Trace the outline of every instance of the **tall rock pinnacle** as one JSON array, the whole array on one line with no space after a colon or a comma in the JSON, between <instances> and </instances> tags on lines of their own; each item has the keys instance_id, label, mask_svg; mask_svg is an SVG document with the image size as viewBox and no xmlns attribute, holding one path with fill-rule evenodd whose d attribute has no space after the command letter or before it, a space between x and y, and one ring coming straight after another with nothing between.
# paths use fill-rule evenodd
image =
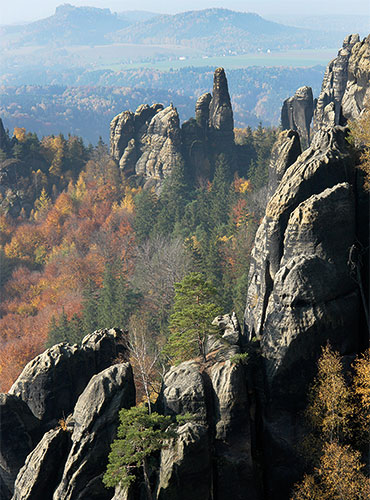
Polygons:
<instances>
[{"instance_id":1,"label":"tall rock pinnacle","mask_svg":"<svg viewBox=\"0 0 370 500\"><path fill-rule=\"evenodd\" d=\"M229 134L233 134L234 123L230 97L228 89L228 85L224 69L222 68L217 68L214 74L213 92L209 110L209 126L216 131L222 132L223 135Z\"/></svg>"}]
</instances>

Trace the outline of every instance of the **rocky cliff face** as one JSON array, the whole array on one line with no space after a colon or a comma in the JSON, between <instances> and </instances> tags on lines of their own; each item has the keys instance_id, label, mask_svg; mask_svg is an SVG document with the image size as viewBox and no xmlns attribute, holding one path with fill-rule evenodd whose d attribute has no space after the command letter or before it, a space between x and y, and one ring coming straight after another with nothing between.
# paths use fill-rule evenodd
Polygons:
<instances>
[{"instance_id":1,"label":"rocky cliff face","mask_svg":"<svg viewBox=\"0 0 370 500\"><path fill-rule=\"evenodd\" d=\"M119 353L123 362L128 352L119 330L103 330L86 337L80 347L60 344L49 349L29 363L13 387L11 394L1 396L2 412L1 428L2 434L2 498L16 500L100 500L140 498L140 480L129 491L117 488L115 493L103 487L102 476L106 467L108 452L117 430L119 409L135 405L135 392L131 367L127 362L112 364ZM153 480L156 485L155 499L187 499L191 496L200 500L233 498L244 500L246 490L251 500L257 499L257 482L254 473L251 445L252 426L250 397L246 367L231 357L240 352L241 331L235 314L216 317L214 324L219 326L220 335L209 341L207 361L192 360L171 368L166 375L156 409L166 415L179 415L190 412L195 418L180 426L176 438L161 454L158 475ZM12 448L9 438L14 421L18 424L13 435L17 440L17 448ZM84 374L90 362L97 374ZM69 374L80 384L78 395ZM76 373L76 364L81 364L80 373ZM62 385L57 381L67 374ZM54 409L51 404L53 397L57 402ZM66 403L63 407L61 393Z\"/></svg>"},{"instance_id":2,"label":"rocky cliff face","mask_svg":"<svg viewBox=\"0 0 370 500\"><path fill-rule=\"evenodd\" d=\"M118 330L99 330L85 337L80 347L64 343L58 344L38 356L27 365L8 393L0 396L0 435L1 449L0 474L2 499L52 499L54 492L58 487L57 498L107 498L107 492L102 486L100 478L104 470L110 443L115 436L118 420L118 409L135 405L135 393L131 368L127 361L127 348L125 336ZM110 366L120 358L121 364Z\"/></svg>"},{"instance_id":3,"label":"rocky cliff face","mask_svg":"<svg viewBox=\"0 0 370 500\"><path fill-rule=\"evenodd\" d=\"M235 316L225 315L215 319L223 334L221 339L213 343L205 365L197 361L188 361L170 369L165 377L159 401L160 410L165 414L174 415L189 413L195 415L196 419L181 426L178 432L179 437L170 447L162 451L159 482L157 498L163 500L184 500L190 498L205 500L215 498L220 500L235 499L257 499L257 482L253 465L251 445L252 423L250 415L251 404L248 392L247 374L243 365L232 361L232 356L240 351L240 330Z\"/></svg>"},{"instance_id":4,"label":"rocky cliff face","mask_svg":"<svg viewBox=\"0 0 370 500\"><path fill-rule=\"evenodd\" d=\"M323 129L337 125L345 125L348 121L358 118L366 103L370 98L369 82L370 76L370 35L361 42L358 34L346 36L342 47L338 53L337 57L330 62L326 69L320 94L315 103L312 99L312 90L308 87L299 88L295 95L285 101L282 110L281 119L283 129L290 129L299 131L303 149L308 148L310 141L310 133L311 121L313 117L313 134Z\"/></svg>"},{"instance_id":5,"label":"rocky cliff face","mask_svg":"<svg viewBox=\"0 0 370 500\"><path fill-rule=\"evenodd\" d=\"M233 158L234 141L233 124L233 115L226 76L222 67L215 70L213 90L212 95L208 93L201 96L196 103L195 112L195 119L190 119L180 127L178 112L172 105L164 109L162 105L158 104L140 106L135 113L126 111L115 117L111 123L111 154L128 177L134 176L138 182L146 187L154 187L159 191L164 179L169 175L177 164L185 162L187 170L194 177L203 176L208 177L212 175L212 166L217 155L223 153Z\"/></svg>"},{"instance_id":6,"label":"rocky cliff face","mask_svg":"<svg viewBox=\"0 0 370 500\"><path fill-rule=\"evenodd\" d=\"M257 418L261 425L261 464L264 474L265 497L274 500L289 498L289 490L301 473L297 445L302 437L301 413L307 403L304 396L315 375L315 365L321 348L327 341L343 355L355 355L366 343L365 301L361 300L361 285L366 287L368 271L368 257L363 255L363 261L353 262L351 255L368 247L369 210L367 194L363 191L363 179L346 139L349 129L334 124L342 118L354 118L364 104L354 95L366 96L370 88L370 83L357 78L356 91L349 91L355 84L349 82L349 61L352 60L351 74L363 74L369 39L360 43L356 37L349 37L338 57L328 68L323 86L327 95L334 99L327 105L333 109L332 126L324 128L328 109L319 117L320 107L316 107L316 124L320 123L310 147L298 156L299 149L293 146L293 132L284 131L275 146L270 168L270 197L265 216L258 230L252 255L245 320L245 334L251 339L258 339L261 347L263 382L256 390L257 403L260 412ZM352 94L350 110L344 117L344 102L348 102ZM358 269L362 281L353 278Z\"/></svg>"},{"instance_id":7,"label":"rocky cliff face","mask_svg":"<svg viewBox=\"0 0 370 500\"><path fill-rule=\"evenodd\" d=\"M206 361L195 359L171 368L165 375L156 410L167 415L193 414L194 418L179 427L177 437L156 458L160 469L151 477L156 500L239 500L286 500L295 481L299 480L302 470L297 448L302 436L302 411L306 405L305 393L315 374L315 366L321 348L328 340L342 355L353 356L368 342L365 314L367 294L369 225L369 198L362 188L363 174L356 166L356 158L346 139L349 130L335 122L335 102L340 102L340 116L347 119L360 112L369 92L369 38L362 42L351 36L345 41L348 58L346 85L338 83L347 54L341 53L334 78L328 70L323 87L332 98L333 126L325 127L325 117L320 123L309 147L301 151L302 130L283 130L274 146L269 167L268 204L256 237L251 262L243 335L234 314L215 318L221 335L208 338ZM115 492L103 488L101 480L106 464L109 446L115 435L119 408L135 405L135 392L125 336L117 330L103 330L87 336L80 347L62 343L46 351L28 364L7 395L0 395L0 493L3 500L140 500L142 492L139 479L129 490L118 487ZM216 70L213 95L205 94L197 101L195 118L179 126L177 113L174 107L142 106L134 113L122 113L112 123L112 153L122 168L157 188L177 161L185 161L199 176L211 168L212 150L232 145L232 116L224 71ZM250 352L247 367L237 358L243 348Z\"/></svg>"}]
</instances>

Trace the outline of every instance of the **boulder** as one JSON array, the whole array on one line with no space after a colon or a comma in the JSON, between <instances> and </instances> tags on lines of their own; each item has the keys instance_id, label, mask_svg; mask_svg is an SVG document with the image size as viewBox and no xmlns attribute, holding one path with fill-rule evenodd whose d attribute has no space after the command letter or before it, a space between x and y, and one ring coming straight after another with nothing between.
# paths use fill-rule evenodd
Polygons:
<instances>
[{"instance_id":1,"label":"boulder","mask_svg":"<svg viewBox=\"0 0 370 500\"><path fill-rule=\"evenodd\" d=\"M204 381L199 369L199 364L195 361L187 361L169 369L164 379L159 402L161 411L164 415L179 415L189 413L196 415L197 419L202 422L206 422L207 413Z\"/></svg>"}]
</instances>

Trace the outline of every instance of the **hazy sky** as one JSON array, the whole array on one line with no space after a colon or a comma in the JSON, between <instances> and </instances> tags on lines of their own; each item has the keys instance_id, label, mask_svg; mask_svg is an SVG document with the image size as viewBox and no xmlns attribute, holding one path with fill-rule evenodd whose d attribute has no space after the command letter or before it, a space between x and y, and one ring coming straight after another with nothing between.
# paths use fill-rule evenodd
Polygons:
<instances>
[{"instance_id":1,"label":"hazy sky","mask_svg":"<svg viewBox=\"0 0 370 500\"><path fill-rule=\"evenodd\" d=\"M222 7L241 11L254 12L266 16L280 16L285 15L289 18L322 14L328 14L328 22L330 22L330 14L355 14L368 15L370 24L370 0L254 0L247 1L237 0L191 0L175 2L171 0L126 0L78 0L67 2L60 0L0 0L0 24L7 24L33 20L48 16L53 14L56 6L66 2L77 6L88 5L98 7L108 7L113 11L136 10L146 10L165 13L174 13L189 10L198 10L211 7Z\"/></svg>"}]
</instances>

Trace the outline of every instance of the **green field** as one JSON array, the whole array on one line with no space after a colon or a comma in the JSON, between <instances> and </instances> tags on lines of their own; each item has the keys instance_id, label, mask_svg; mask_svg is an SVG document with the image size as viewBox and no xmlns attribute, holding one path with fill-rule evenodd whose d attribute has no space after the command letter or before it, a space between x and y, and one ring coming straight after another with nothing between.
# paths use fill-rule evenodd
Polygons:
<instances>
[{"instance_id":1,"label":"green field","mask_svg":"<svg viewBox=\"0 0 370 500\"><path fill-rule=\"evenodd\" d=\"M329 61L337 55L337 49L323 49L321 50L295 50L283 52L257 53L251 53L240 55L228 55L215 57L197 56L193 57L186 54L185 51L183 56L172 57L164 60L155 60L147 62L143 62L137 61L130 63L108 61L97 65L101 69L123 70L141 68L146 68L157 69L165 71L172 69L178 69L191 66L195 67L212 66L216 67L221 66L227 69L234 69L243 68L251 66L278 66L301 67L308 67L318 65L327 65ZM128 47L126 45L125 49L126 55ZM138 49L136 45L135 52Z\"/></svg>"}]
</instances>

